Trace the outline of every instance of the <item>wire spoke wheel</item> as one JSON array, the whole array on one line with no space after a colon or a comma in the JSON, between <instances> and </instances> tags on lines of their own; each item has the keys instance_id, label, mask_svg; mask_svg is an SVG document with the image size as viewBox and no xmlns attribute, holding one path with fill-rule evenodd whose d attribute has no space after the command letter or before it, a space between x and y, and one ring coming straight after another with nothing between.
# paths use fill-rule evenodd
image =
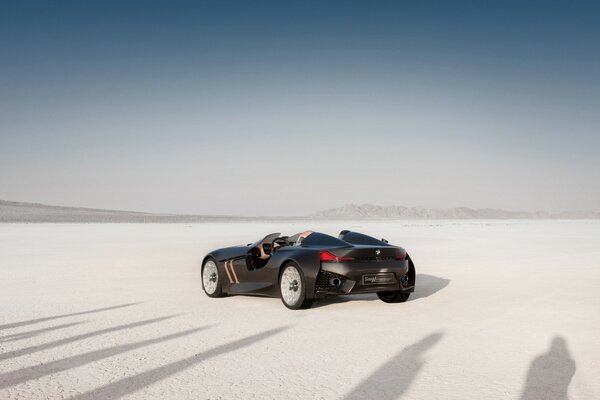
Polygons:
<instances>
[{"instance_id":1,"label":"wire spoke wheel","mask_svg":"<svg viewBox=\"0 0 600 400\"><path fill-rule=\"evenodd\" d=\"M210 260L205 263L203 270L202 276L204 289L208 295L214 294L217 289L218 277L218 270L216 265L214 261Z\"/></svg>"},{"instance_id":2,"label":"wire spoke wheel","mask_svg":"<svg viewBox=\"0 0 600 400\"><path fill-rule=\"evenodd\" d=\"M287 305L291 306L295 306L300 299L303 290L302 285L302 279L300 274L296 267L292 266L285 267L285 269L281 277L280 285L281 295L283 300Z\"/></svg>"}]
</instances>

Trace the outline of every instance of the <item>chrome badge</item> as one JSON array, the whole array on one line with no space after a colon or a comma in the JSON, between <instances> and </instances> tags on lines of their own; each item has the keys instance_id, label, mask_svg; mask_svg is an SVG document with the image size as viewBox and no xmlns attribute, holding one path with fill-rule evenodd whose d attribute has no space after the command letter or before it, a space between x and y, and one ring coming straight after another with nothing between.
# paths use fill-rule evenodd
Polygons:
<instances>
[{"instance_id":1,"label":"chrome badge","mask_svg":"<svg viewBox=\"0 0 600 400\"><path fill-rule=\"evenodd\" d=\"M376 256L379 256L381 252L380 248L379 250L378 248L375 252Z\"/></svg>"}]
</instances>

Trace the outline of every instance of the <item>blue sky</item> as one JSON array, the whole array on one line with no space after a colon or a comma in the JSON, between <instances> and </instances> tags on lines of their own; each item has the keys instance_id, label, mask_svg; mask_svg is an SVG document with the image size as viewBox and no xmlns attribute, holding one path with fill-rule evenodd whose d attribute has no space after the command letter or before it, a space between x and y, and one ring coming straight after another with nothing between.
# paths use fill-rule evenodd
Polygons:
<instances>
[{"instance_id":1,"label":"blue sky","mask_svg":"<svg viewBox=\"0 0 600 400\"><path fill-rule=\"evenodd\" d=\"M153 211L227 214L300 215L350 202L435 207L461 206L554 211L580 209L597 210L600 203L600 23L600 9L592 2L555 3L407 2L105 2L4 2L0 21L0 198L56 204Z\"/></svg>"}]
</instances>

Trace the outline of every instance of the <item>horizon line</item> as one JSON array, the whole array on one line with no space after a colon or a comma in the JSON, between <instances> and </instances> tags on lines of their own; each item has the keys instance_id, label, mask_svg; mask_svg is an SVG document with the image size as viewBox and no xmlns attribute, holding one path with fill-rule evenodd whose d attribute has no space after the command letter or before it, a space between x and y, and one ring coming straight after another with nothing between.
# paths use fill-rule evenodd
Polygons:
<instances>
[{"instance_id":1,"label":"horizon line","mask_svg":"<svg viewBox=\"0 0 600 400\"><path fill-rule=\"evenodd\" d=\"M383 205L366 202L364 203L347 203L340 206L324 208L309 214L301 215L257 215L186 213L172 213L102 208L74 205L63 205L49 204L38 202L0 199L0 205L35 206L96 212L105 212L129 214L138 214L139 216L158 217L197 217L220 218L256 219L267 218L319 218L344 218L344 216L333 217L320 214L348 207L360 207L369 206L386 209L393 208L419 209L440 211L449 210L464 209L472 211L493 211L520 214L546 214L550 217L556 217L563 214L576 213L600 214L600 211L588 210L567 210L556 212L551 212L544 210L527 211L525 210L512 210L492 207L478 208L464 206L442 207L407 206L395 204L396 205ZM360 217L355 216L351 218L360 218L364 219L373 218L384 218L364 216Z\"/></svg>"}]
</instances>

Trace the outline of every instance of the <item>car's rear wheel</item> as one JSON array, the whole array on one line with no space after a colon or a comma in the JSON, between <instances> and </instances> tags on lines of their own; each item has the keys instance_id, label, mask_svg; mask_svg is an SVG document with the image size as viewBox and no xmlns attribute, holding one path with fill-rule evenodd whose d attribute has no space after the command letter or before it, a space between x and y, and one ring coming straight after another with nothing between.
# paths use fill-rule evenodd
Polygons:
<instances>
[{"instance_id":1,"label":"car's rear wheel","mask_svg":"<svg viewBox=\"0 0 600 400\"><path fill-rule=\"evenodd\" d=\"M377 294L380 300L387 303L398 303L407 301L410 295L410 293L405 293L398 291L389 291L387 292L378 292Z\"/></svg>"},{"instance_id":2,"label":"car's rear wheel","mask_svg":"<svg viewBox=\"0 0 600 400\"><path fill-rule=\"evenodd\" d=\"M280 297L285 306L291 309L303 309L308 308L312 305L313 299L306 299L306 286L304 278L300 269L295 263L289 263L282 270L279 281L280 283Z\"/></svg>"},{"instance_id":3,"label":"car's rear wheel","mask_svg":"<svg viewBox=\"0 0 600 400\"><path fill-rule=\"evenodd\" d=\"M222 297L225 295L222 291L220 274L215 260L209 257L204 263L202 267L202 285L205 292L208 296L214 298L218 297Z\"/></svg>"}]
</instances>

